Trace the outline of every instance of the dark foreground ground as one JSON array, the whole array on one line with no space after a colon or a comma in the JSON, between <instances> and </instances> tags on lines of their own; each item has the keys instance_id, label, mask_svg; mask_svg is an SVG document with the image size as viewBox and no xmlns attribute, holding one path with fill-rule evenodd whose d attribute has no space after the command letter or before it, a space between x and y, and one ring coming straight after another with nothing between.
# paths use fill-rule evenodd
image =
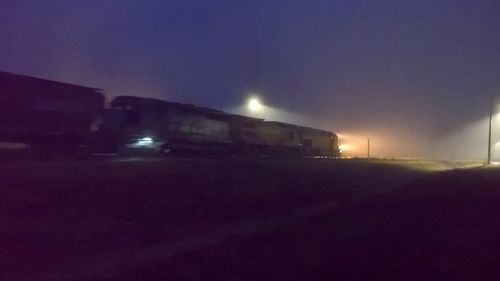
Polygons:
<instances>
[{"instance_id":1,"label":"dark foreground ground","mask_svg":"<svg viewBox=\"0 0 500 281\"><path fill-rule=\"evenodd\" d=\"M107 159L108 160L0 163L0 280L500 280L500 170L491 168L448 169L451 165L430 162L305 159L300 160L242 159L173 159L169 160Z\"/></svg>"}]
</instances>

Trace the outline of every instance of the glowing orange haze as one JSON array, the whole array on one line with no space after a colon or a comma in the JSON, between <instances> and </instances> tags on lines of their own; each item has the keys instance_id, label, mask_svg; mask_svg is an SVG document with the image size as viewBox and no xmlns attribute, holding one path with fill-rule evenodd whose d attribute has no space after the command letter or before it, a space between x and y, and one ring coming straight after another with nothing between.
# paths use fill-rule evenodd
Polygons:
<instances>
[{"instance_id":1,"label":"glowing orange haze","mask_svg":"<svg viewBox=\"0 0 500 281\"><path fill-rule=\"evenodd\" d=\"M368 150L368 137L370 140L370 157L389 157L402 158L407 157L411 158L416 157L421 157L426 154L423 150L426 149L422 145L422 140L405 134L393 132L380 132L341 132L337 133L341 146L343 156L352 157L366 157Z\"/></svg>"}]
</instances>

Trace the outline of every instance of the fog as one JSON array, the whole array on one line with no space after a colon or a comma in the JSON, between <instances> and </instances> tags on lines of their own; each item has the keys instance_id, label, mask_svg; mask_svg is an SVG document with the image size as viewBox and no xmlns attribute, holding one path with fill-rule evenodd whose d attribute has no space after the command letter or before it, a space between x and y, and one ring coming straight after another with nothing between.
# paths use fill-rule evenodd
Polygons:
<instances>
[{"instance_id":1,"label":"fog","mask_svg":"<svg viewBox=\"0 0 500 281\"><path fill-rule=\"evenodd\" d=\"M59 1L14 1L3 3L0 12L0 70L94 87L103 89L109 99L118 95L134 95L195 104L242 114L256 114L244 111L248 96L258 93L266 107L259 117L334 131L341 137L345 156L366 156L366 141L371 139L371 156L452 159L485 159L486 153L489 98L500 91L500 16L500 6L497 1L312 1L165 1Z\"/></svg>"}]
</instances>

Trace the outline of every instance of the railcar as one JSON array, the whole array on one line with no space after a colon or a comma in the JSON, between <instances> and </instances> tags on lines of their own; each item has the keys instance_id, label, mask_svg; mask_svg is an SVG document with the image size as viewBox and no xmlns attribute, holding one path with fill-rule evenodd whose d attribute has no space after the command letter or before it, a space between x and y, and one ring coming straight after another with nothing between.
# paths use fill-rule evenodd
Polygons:
<instances>
[{"instance_id":1,"label":"railcar","mask_svg":"<svg viewBox=\"0 0 500 281\"><path fill-rule=\"evenodd\" d=\"M73 153L88 146L88 142L97 128L96 123L97 117L104 107L104 96L99 89L48 80L4 72L0 72L0 142L26 143L37 153L48 154Z\"/></svg>"}]
</instances>

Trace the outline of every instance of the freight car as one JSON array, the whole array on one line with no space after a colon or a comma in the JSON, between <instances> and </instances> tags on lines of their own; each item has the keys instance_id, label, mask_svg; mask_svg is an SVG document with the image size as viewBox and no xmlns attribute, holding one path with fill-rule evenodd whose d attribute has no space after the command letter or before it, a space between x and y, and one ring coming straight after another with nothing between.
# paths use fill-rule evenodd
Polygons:
<instances>
[{"instance_id":1,"label":"freight car","mask_svg":"<svg viewBox=\"0 0 500 281\"><path fill-rule=\"evenodd\" d=\"M62 153L74 153L86 148L89 140L97 128L95 122L96 118L104 106L104 96L99 89L86 87L4 72L0 72L0 142L12 142L29 144L38 154L51 155Z\"/></svg>"}]
</instances>

